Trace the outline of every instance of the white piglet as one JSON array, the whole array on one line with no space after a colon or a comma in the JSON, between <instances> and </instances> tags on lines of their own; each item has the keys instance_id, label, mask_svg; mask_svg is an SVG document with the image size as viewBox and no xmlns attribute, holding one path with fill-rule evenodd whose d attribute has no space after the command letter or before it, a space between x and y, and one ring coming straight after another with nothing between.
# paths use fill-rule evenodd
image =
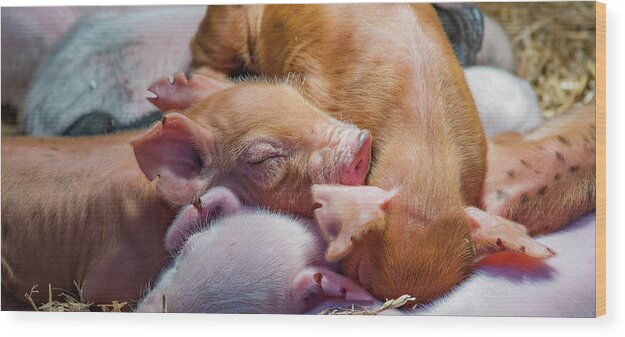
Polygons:
<instances>
[{"instance_id":1,"label":"white piglet","mask_svg":"<svg viewBox=\"0 0 625 337\"><path fill-rule=\"evenodd\" d=\"M330 269L323 257L326 246L313 220L299 220L289 216L255 208L245 207L229 189L217 186L200 198L201 205L189 206L182 210L168 231L165 241L167 248L178 252L170 267L165 270L153 288L138 305L137 312L191 312L214 313L304 313L321 303L334 302L341 303L370 304L374 299L355 283Z\"/></svg>"},{"instance_id":2,"label":"white piglet","mask_svg":"<svg viewBox=\"0 0 625 337\"><path fill-rule=\"evenodd\" d=\"M475 66L464 69L465 77L475 102L486 136L490 137L500 133L513 132L525 133L542 124L543 120L541 109L538 102L537 95L528 82L503 70L486 66Z\"/></svg>"}]
</instances>

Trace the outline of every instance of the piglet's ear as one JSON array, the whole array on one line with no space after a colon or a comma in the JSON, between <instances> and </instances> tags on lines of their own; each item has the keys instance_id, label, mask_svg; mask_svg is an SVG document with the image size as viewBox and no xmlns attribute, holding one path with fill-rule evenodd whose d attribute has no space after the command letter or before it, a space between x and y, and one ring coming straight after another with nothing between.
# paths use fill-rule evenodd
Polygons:
<instances>
[{"instance_id":1,"label":"piglet's ear","mask_svg":"<svg viewBox=\"0 0 625 337\"><path fill-rule=\"evenodd\" d=\"M326 261L333 262L339 260L348 254L352 248L352 240L357 240L370 230L381 230L384 225L384 210L389 202L395 196L396 190L388 192L374 186L312 185L312 195L314 201L322 206L315 210L315 216L323 234L329 243L326 255Z\"/></svg>"},{"instance_id":2,"label":"piglet's ear","mask_svg":"<svg viewBox=\"0 0 625 337\"><path fill-rule=\"evenodd\" d=\"M163 119L146 132L130 141L134 149L135 156L140 167L147 178L151 181L158 177L157 186L158 191L168 200L173 203L179 205L196 201L204 190L207 184L207 178L203 174L203 169L210 157L210 149L214 146L215 138L211 132L184 116L177 113L171 113L164 116Z\"/></svg>"},{"instance_id":3,"label":"piglet's ear","mask_svg":"<svg viewBox=\"0 0 625 337\"><path fill-rule=\"evenodd\" d=\"M292 287L292 297L294 302L301 303L305 303L309 308L327 302L336 302L364 305L373 305L374 297L353 281L328 269L320 267L309 267L300 272L294 279Z\"/></svg>"},{"instance_id":4,"label":"piglet's ear","mask_svg":"<svg viewBox=\"0 0 625 337\"><path fill-rule=\"evenodd\" d=\"M173 251L179 249L189 236L203 229L208 225L216 218L237 212L243 207L236 195L230 189L223 187L215 187L206 192L199 200L199 202L193 205L189 205L180 212L170 227L165 238L165 245L168 250Z\"/></svg>"},{"instance_id":5,"label":"piglet's ear","mask_svg":"<svg viewBox=\"0 0 625 337\"><path fill-rule=\"evenodd\" d=\"M526 227L522 225L498 216L492 215L474 207L466 207L464 211L472 227L472 236L475 250L480 259L485 257L490 253L506 251L510 253L522 254L528 257L536 259L543 259L555 255L554 251L548 247L540 243L528 235Z\"/></svg>"}]
</instances>

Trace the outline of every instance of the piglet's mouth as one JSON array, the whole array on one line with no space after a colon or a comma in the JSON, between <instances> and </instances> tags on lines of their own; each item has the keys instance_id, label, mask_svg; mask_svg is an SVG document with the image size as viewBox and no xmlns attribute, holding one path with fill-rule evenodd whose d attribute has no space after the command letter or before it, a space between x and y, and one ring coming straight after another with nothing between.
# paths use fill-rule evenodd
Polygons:
<instances>
[{"instance_id":1,"label":"piglet's mouth","mask_svg":"<svg viewBox=\"0 0 625 337\"><path fill-rule=\"evenodd\" d=\"M364 185L366 177L369 171L371 155L372 136L370 130L364 130L358 134L354 142L352 154L354 152L351 162L348 163L341 172L341 184L354 186L359 185Z\"/></svg>"}]
</instances>

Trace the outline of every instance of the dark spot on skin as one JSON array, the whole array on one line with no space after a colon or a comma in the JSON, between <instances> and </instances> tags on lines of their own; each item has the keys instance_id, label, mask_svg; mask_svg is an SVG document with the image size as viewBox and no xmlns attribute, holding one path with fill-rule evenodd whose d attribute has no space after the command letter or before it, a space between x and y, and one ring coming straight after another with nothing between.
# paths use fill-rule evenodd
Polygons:
<instances>
[{"instance_id":1,"label":"dark spot on skin","mask_svg":"<svg viewBox=\"0 0 625 337\"><path fill-rule=\"evenodd\" d=\"M507 195L504 191L500 190L499 189L496 193L498 201L499 200L504 199L508 196Z\"/></svg>"},{"instance_id":2,"label":"dark spot on skin","mask_svg":"<svg viewBox=\"0 0 625 337\"><path fill-rule=\"evenodd\" d=\"M526 253L526 247L525 246L521 246L520 249L522 253Z\"/></svg>"},{"instance_id":3,"label":"dark spot on skin","mask_svg":"<svg viewBox=\"0 0 625 337\"><path fill-rule=\"evenodd\" d=\"M346 71L343 69L338 69L333 72L337 75L338 75L342 74Z\"/></svg>"},{"instance_id":4,"label":"dark spot on skin","mask_svg":"<svg viewBox=\"0 0 625 337\"><path fill-rule=\"evenodd\" d=\"M511 218L512 221L517 222L518 222L519 219L518 216L515 216Z\"/></svg>"},{"instance_id":5,"label":"dark spot on skin","mask_svg":"<svg viewBox=\"0 0 625 337\"><path fill-rule=\"evenodd\" d=\"M563 144L567 146L571 146L571 144L568 139L565 138L561 136L557 136L558 141L559 141Z\"/></svg>"},{"instance_id":6,"label":"dark spot on skin","mask_svg":"<svg viewBox=\"0 0 625 337\"><path fill-rule=\"evenodd\" d=\"M560 152L556 151L555 153L556 157L559 161L564 162L565 160L563 156Z\"/></svg>"},{"instance_id":7,"label":"dark spot on skin","mask_svg":"<svg viewBox=\"0 0 625 337\"><path fill-rule=\"evenodd\" d=\"M527 167L531 167L531 165L529 163L522 159L520 159L521 164Z\"/></svg>"},{"instance_id":8,"label":"dark spot on skin","mask_svg":"<svg viewBox=\"0 0 625 337\"><path fill-rule=\"evenodd\" d=\"M545 150L543 146L539 146L537 147L541 150Z\"/></svg>"},{"instance_id":9,"label":"dark spot on skin","mask_svg":"<svg viewBox=\"0 0 625 337\"><path fill-rule=\"evenodd\" d=\"M575 172L579 170L580 166L578 165L572 165L574 166L570 166L569 169L570 172Z\"/></svg>"},{"instance_id":10,"label":"dark spot on skin","mask_svg":"<svg viewBox=\"0 0 625 337\"><path fill-rule=\"evenodd\" d=\"M556 180L556 181L560 179L561 178L561 174L557 173L559 174L557 174L554 176L554 180Z\"/></svg>"},{"instance_id":11,"label":"dark spot on skin","mask_svg":"<svg viewBox=\"0 0 625 337\"><path fill-rule=\"evenodd\" d=\"M592 153L596 153L596 151L594 147L592 148L590 148L590 150Z\"/></svg>"},{"instance_id":12,"label":"dark spot on skin","mask_svg":"<svg viewBox=\"0 0 625 337\"><path fill-rule=\"evenodd\" d=\"M548 186L546 185L544 185L539 188L538 193L540 195L544 195L546 192L548 188Z\"/></svg>"},{"instance_id":13,"label":"dark spot on skin","mask_svg":"<svg viewBox=\"0 0 625 337\"><path fill-rule=\"evenodd\" d=\"M534 169L534 173L537 174L541 174L542 172L543 171L535 170Z\"/></svg>"},{"instance_id":14,"label":"dark spot on skin","mask_svg":"<svg viewBox=\"0 0 625 337\"><path fill-rule=\"evenodd\" d=\"M520 196L520 203L522 204L526 204L529 200L528 194L524 193Z\"/></svg>"},{"instance_id":15,"label":"dark spot on skin","mask_svg":"<svg viewBox=\"0 0 625 337\"><path fill-rule=\"evenodd\" d=\"M508 177L513 178L515 177L515 171L513 170L511 170L507 172Z\"/></svg>"},{"instance_id":16,"label":"dark spot on skin","mask_svg":"<svg viewBox=\"0 0 625 337\"><path fill-rule=\"evenodd\" d=\"M342 294L346 294L346 289L344 287L340 287L340 291Z\"/></svg>"},{"instance_id":17,"label":"dark spot on skin","mask_svg":"<svg viewBox=\"0 0 625 337\"><path fill-rule=\"evenodd\" d=\"M499 237L496 241L496 245L500 247L503 247L503 243L501 239Z\"/></svg>"},{"instance_id":18,"label":"dark spot on skin","mask_svg":"<svg viewBox=\"0 0 625 337\"><path fill-rule=\"evenodd\" d=\"M59 151L60 150L56 147L52 146L50 146L50 150L51 149L55 151Z\"/></svg>"}]
</instances>

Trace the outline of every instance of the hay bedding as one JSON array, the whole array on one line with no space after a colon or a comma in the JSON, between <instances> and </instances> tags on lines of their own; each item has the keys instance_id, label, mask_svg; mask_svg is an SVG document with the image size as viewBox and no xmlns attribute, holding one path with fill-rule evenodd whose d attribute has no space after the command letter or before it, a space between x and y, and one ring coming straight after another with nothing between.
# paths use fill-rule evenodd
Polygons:
<instances>
[{"instance_id":1,"label":"hay bedding","mask_svg":"<svg viewBox=\"0 0 625 337\"><path fill-rule=\"evenodd\" d=\"M518 75L528 81L536 91L545 117L549 118L560 114L571 107L592 101L595 97L595 2L560 2L558 3L480 3L478 7L501 24L510 38L519 61ZM39 291L36 286L24 297L36 311L89 311L96 308L102 311L124 311L129 309L126 302L95 305L84 302L78 286L78 299L71 295L63 293L56 299L52 298L50 285L48 284L49 302L37 304L31 298L32 293ZM397 299L388 300L380 307L375 309L366 307L332 308L321 311L320 314L343 315L375 315L383 311L400 307L412 299L405 295ZM5 127L10 127L16 120L3 117L3 134L7 134Z\"/></svg>"},{"instance_id":2,"label":"hay bedding","mask_svg":"<svg viewBox=\"0 0 625 337\"><path fill-rule=\"evenodd\" d=\"M545 117L549 118L561 114L571 107L592 101L595 95L595 2L555 2L553 3L480 3L478 7L501 24L510 38L519 61L518 75L528 81L536 91Z\"/></svg>"}]
</instances>

